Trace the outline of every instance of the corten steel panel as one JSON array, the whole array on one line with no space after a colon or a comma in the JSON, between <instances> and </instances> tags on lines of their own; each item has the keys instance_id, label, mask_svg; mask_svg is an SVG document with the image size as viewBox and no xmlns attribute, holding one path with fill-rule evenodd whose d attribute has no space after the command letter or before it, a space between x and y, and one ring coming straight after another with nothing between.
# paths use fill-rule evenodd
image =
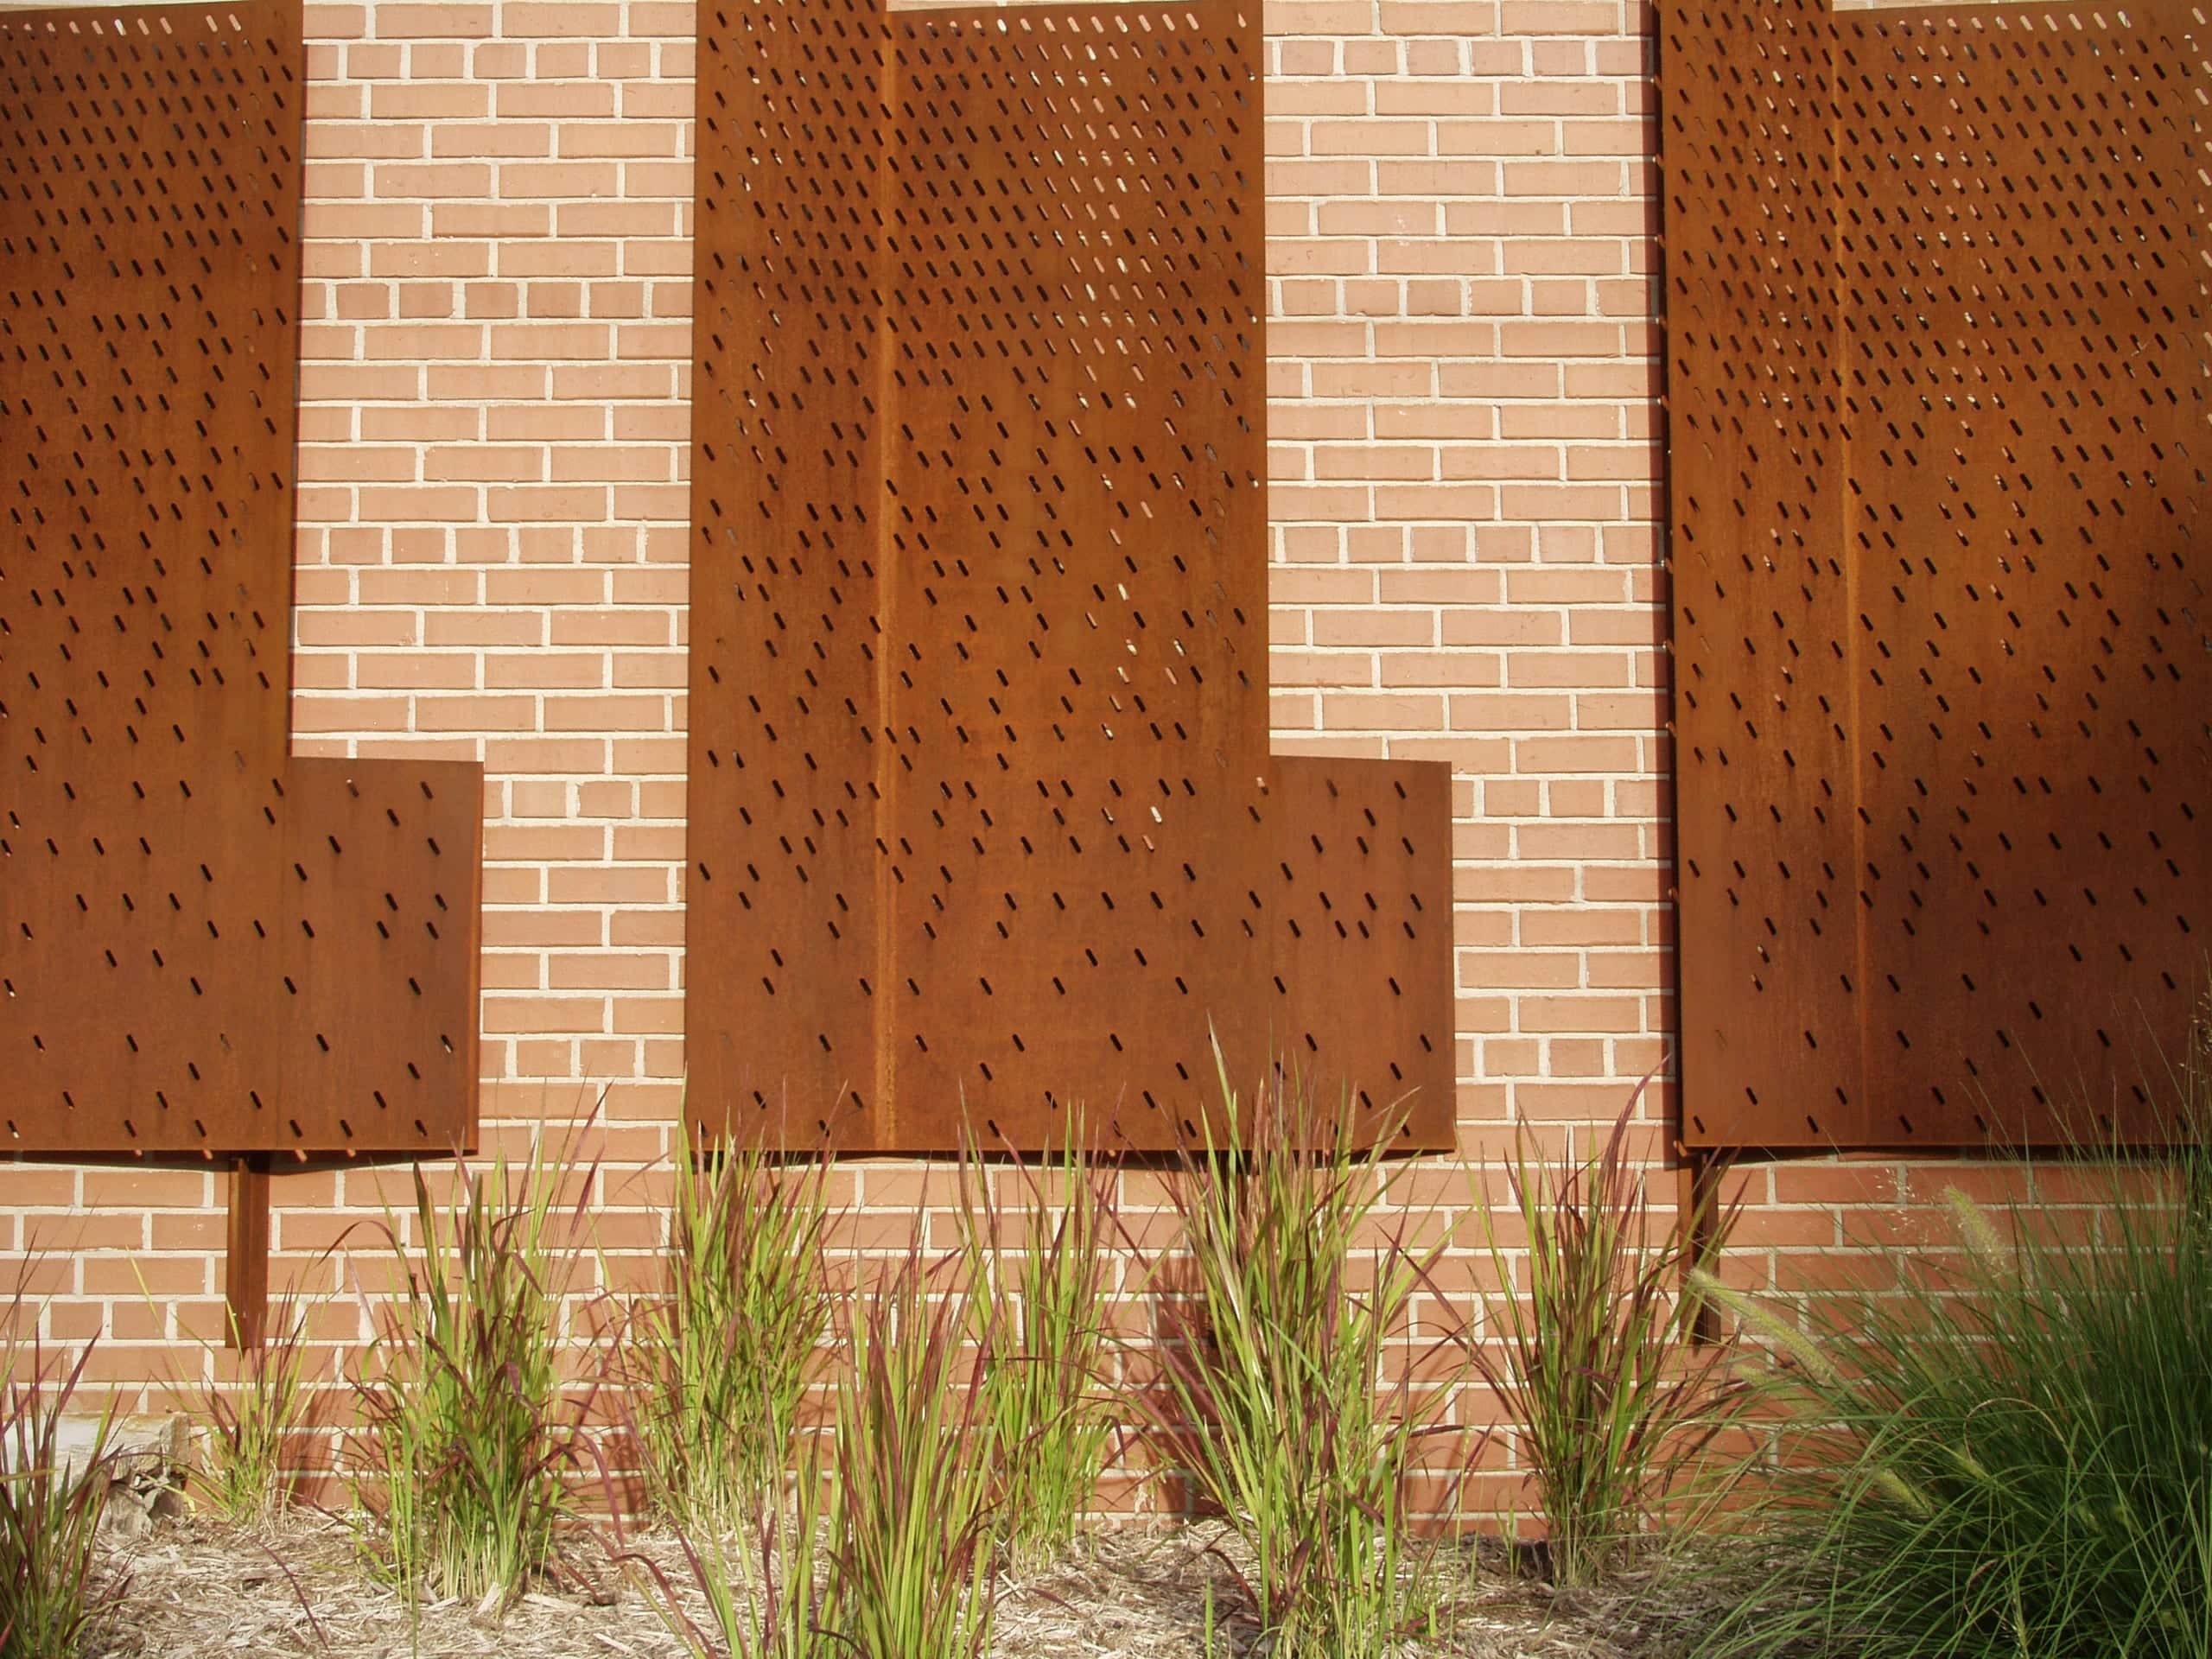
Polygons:
<instances>
[{"instance_id":1,"label":"corten steel panel","mask_svg":"<svg viewBox=\"0 0 2212 1659\"><path fill-rule=\"evenodd\" d=\"M1820 0L1671 0L1662 9L1685 1140L1701 1146L1969 1146L2161 1130L2145 1080L2179 1054L2206 977L2212 912L2212 612L2206 527L2205 44L2193 10L2179 3L1833 15Z\"/></svg>"},{"instance_id":2,"label":"corten steel panel","mask_svg":"<svg viewBox=\"0 0 2212 1659\"><path fill-rule=\"evenodd\" d=\"M1098 1136L1157 1148L1191 1131L1216 1094L1215 1036L1236 1077L1255 1078L1272 1054L1327 1088L1350 1084L1373 1110L1410 1105L1409 1146L1449 1146L1454 1122L1448 769L1440 764L1271 758L1267 728L1264 251L1259 8L1238 3L888 14L878 0L755 0L702 11L688 1039L690 1112L708 1127L885 1150L948 1150L968 1119L984 1139L1033 1146L1060 1135L1077 1102Z\"/></svg>"},{"instance_id":3,"label":"corten steel panel","mask_svg":"<svg viewBox=\"0 0 2212 1659\"><path fill-rule=\"evenodd\" d=\"M474 1134L481 781L474 763L290 759L288 753L303 56L298 3L245 3L0 15L0 1045L10 1080L0 1150L98 1157L193 1154L405 1154L446 1151Z\"/></svg>"}]
</instances>

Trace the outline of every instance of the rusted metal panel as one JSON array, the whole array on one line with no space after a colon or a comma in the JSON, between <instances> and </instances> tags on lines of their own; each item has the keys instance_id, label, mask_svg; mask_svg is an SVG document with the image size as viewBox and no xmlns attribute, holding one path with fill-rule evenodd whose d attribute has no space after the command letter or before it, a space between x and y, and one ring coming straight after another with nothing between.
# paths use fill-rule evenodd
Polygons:
<instances>
[{"instance_id":1,"label":"rusted metal panel","mask_svg":"<svg viewBox=\"0 0 2212 1659\"><path fill-rule=\"evenodd\" d=\"M692 1115L710 1125L886 1150L947 1150L967 1120L987 1141L1042 1144L1079 1102L1100 1137L1164 1147L1198 1120L1216 1092L1213 1042L1247 1079L1273 1055L1414 1116L1408 1144L1450 1145L1453 1134L1448 771L1443 765L1273 760L1267 735L1263 164L1258 8L1232 3L888 13L880 3L752 3L702 13L687 1044Z\"/></svg>"},{"instance_id":2,"label":"rusted metal panel","mask_svg":"<svg viewBox=\"0 0 2212 1659\"><path fill-rule=\"evenodd\" d=\"M482 772L473 763L289 759L288 729L300 252L302 44L296 3L9 13L0 22L0 428L8 436L0 569L0 1043L12 1081L0 1150L84 1157L439 1153L474 1137Z\"/></svg>"},{"instance_id":3,"label":"rusted metal panel","mask_svg":"<svg viewBox=\"0 0 2212 1659\"><path fill-rule=\"evenodd\" d=\"M2206 977L2212 874L2202 811L2212 793L2212 601L2206 590L2206 310L2201 112L2208 53L2194 12L2165 0L2122 13L2058 6L1834 15L1820 0L1672 1L1662 10L1685 1140L1699 1146L1958 1146L2158 1131L2143 1083L2178 1054Z\"/></svg>"}]
</instances>

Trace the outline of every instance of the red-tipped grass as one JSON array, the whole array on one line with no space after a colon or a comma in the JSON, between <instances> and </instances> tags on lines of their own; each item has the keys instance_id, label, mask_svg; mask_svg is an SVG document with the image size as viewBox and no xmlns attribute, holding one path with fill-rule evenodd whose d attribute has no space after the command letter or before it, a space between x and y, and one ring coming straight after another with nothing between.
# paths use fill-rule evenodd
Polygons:
<instances>
[{"instance_id":1,"label":"red-tipped grass","mask_svg":"<svg viewBox=\"0 0 2212 1659\"><path fill-rule=\"evenodd\" d=\"M823 1570L825 1561L821 1505L826 1482L818 1441L809 1440L771 1490L756 1494L752 1516L731 1534L677 1522L677 1539L693 1595L687 1599L669 1572L643 1551L626 1551L620 1561L654 1602L669 1628L694 1659L828 1659L846 1650L830 1631Z\"/></svg>"},{"instance_id":2,"label":"red-tipped grass","mask_svg":"<svg viewBox=\"0 0 2212 1659\"><path fill-rule=\"evenodd\" d=\"M512 1596L556 1564L564 1538L576 1527L580 1486L605 1471L588 1428L596 1388L569 1382L563 1308L584 1255L585 1213L596 1166L569 1177L566 1155L548 1163L541 1141L519 1172L501 1154L486 1168L455 1167L451 1199L441 1204L420 1167L414 1172L413 1243L395 1215L378 1224L397 1269L398 1292L386 1308L354 1380L359 1425L346 1438L346 1471L366 1516L373 1560L410 1592L493 1602ZM576 1196L563 1215L558 1194L571 1179Z\"/></svg>"},{"instance_id":3,"label":"red-tipped grass","mask_svg":"<svg viewBox=\"0 0 2212 1659\"><path fill-rule=\"evenodd\" d=\"M821 1366L833 1302L825 1276L824 1244L832 1160L826 1153L797 1163L743 1144L688 1138L669 1207L669 1271L664 1287L629 1300L616 1348L619 1374L652 1507L690 1531L708 1535L752 1526L757 1510L780 1492L791 1455L801 1402Z\"/></svg>"},{"instance_id":4,"label":"red-tipped grass","mask_svg":"<svg viewBox=\"0 0 2212 1659\"><path fill-rule=\"evenodd\" d=\"M905 1255L858 1284L843 1324L848 1361L837 1379L832 1428L836 1475L827 1503L831 1573L830 1617L842 1648L865 1659L975 1659L988 1649L996 1611L994 1580L1001 1452L982 1416L989 1340L974 1341L978 1318L959 1257L926 1263L918 1231Z\"/></svg>"},{"instance_id":5,"label":"red-tipped grass","mask_svg":"<svg viewBox=\"0 0 2212 1659\"><path fill-rule=\"evenodd\" d=\"M1000 1183L1015 1189L1011 1201L993 1186L994 1170L971 1149L962 1162L961 1243L978 1317L977 1341L988 1344L980 1414L1002 1467L1000 1535L1017 1562L1033 1566L1072 1541L1096 1498L1114 1433L1114 1403L1108 1382L1116 1163L1094 1166L1082 1154L1079 1127L1062 1149L1008 1164Z\"/></svg>"},{"instance_id":6,"label":"red-tipped grass","mask_svg":"<svg viewBox=\"0 0 2212 1659\"><path fill-rule=\"evenodd\" d=\"M191 1473L191 1489L198 1500L223 1519L248 1529L265 1529L293 1503L308 1471L302 1465L303 1453L327 1416L329 1396L314 1370L308 1333L311 1314L327 1298L289 1284L270 1301L263 1342L249 1349L238 1345L235 1314L228 1314L233 1341L228 1349L201 1341L217 1379L193 1390L209 1433L201 1465Z\"/></svg>"},{"instance_id":7,"label":"red-tipped grass","mask_svg":"<svg viewBox=\"0 0 2212 1659\"><path fill-rule=\"evenodd\" d=\"M1684 1290L1690 1268L1724 1243L1733 1221L1732 1211L1668 1224L1651 1215L1640 1164L1628 1154L1628 1137L1643 1090L1639 1089L1597 1151L1575 1162L1548 1163L1523 1129L1505 1173L1519 1240L1497 1228L1484 1191L1474 1194L1503 1293L1493 1334L1469 1327L1461 1336L1474 1368L1501 1401L1547 1528L1546 1555L1553 1580L1562 1585L1585 1585L1602 1574L1624 1544L1641 1533L1664 1501L1685 1497L1684 1472L1736 1416L1743 1396L1726 1345L1699 1343L1696 1302Z\"/></svg>"},{"instance_id":8,"label":"red-tipped grass","mask_svg":"<svg viewBox=\"0 0 2212 1659\"><path fill-rule=\"evenodd\" d=\"M123 1593L120 1581L96 1584L98 1535L111 1485L114 1402L110 1398L92 1420L89 1442L72 1453L62 1430L78 1402L92 1350L90 1342L73 1354L48 1351L36 1331L37 1310L28 1304L21 1277L3 1316L8 1323L0 1359L0 1659L69 1659L82 1649L92 1630Z\"/></svg>"},{"instance_id":9,"label":"red-tipped grass","mask_svg":"<svg viewBox=\"0 0 2212 1659\"><path fill-rule=\"evenodd\" d=\"M1148 1258L1148 1279L1161 1295L1157 1350L1131 1357L1155 1367L1158 1376L1130 1398L1162 1468L1180 1472L1240 1532L1254 1559L1250 1609L1275 1655L1352 1659L1392 1653L1434 1613L1434 1584L1406 1509L1409 1495L1434 1477L1423 1462L1462 1431L1444 1424L1451 1380L1435 1375L1436 1345L1421 1353L1411 1321L1413 1301L1442 1242L1414 1243L1415 1217L1393 1211L1392 1124L1358 1135L1348 1100L1329 1106L1310 1090L1273 1078L1247 1103L1224 1080L1219 1136L1184 1150L1170 1186L1182 1234L1170 1250Z\"/></svg>"}]
</instances>

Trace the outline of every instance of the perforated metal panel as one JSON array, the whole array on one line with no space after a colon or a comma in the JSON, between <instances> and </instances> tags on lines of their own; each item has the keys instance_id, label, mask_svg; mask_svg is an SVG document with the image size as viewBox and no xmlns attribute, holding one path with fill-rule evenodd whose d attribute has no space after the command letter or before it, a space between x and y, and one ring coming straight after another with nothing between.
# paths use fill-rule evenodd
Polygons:
<instances>
[{"instance_id":1,"label":"perforated metal panel","mask_svg":"<svg viewBox=\"0 0 2212 1659\"><path fill-rule=\"evenodd\" d=\"M1095 1129L1147 1147L1171 1145L1217 1090L1209 1029L1247 1080L1274 1053L1379 1109L1411 1097L1414 1143L1450 1145L1453 1112L1448 769L1439 764L1270 759L1267 728L1264 294L1259 7L1238 2L887 14L879 0L753 0L702 10L687 1039L691 1111L707 1123L891 1150L948 1149L966 1114L986 1138L1038 1144L1084 1102Z\"/></svg>"},{"instance_id":2,"label":"perforated metal panel","mask_svg":"<svg viewBox=\"0 0 2212 1659\"><path fill-rule=\"evenodd\" d=\"M0 15L0 1050L10 1085L0 1110L0 1150L84 1154L435 1153L474 1135L481 782L476 765L288 758L288 710L300 254L302 39L298 3L243 3Z\"/></svg>"},{"instance_id":3,"label":"perforated metal panel","mask_svg":"<svg viewBox=\"0 0 2212 1659\"><path fill-rule=\"evenodd\" d=\"M1662 11L1679 789L1685 1135L1695 1146L1956 1145L2158 1130L2142 1082L2180 1053L2212 947L2212 549L2207 549L2206 38L2196 10L2171 0L2122 9L2012 6L1835 16L1819 0L1669 0Z\"/></svg>"}]
</instances>

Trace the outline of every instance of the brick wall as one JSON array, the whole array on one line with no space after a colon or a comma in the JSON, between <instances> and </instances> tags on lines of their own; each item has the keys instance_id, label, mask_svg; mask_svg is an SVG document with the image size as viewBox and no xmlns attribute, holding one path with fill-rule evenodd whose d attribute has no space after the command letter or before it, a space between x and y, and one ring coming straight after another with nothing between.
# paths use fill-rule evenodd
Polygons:
<instances>
[{"instance_id":1,"label":"brick wall","mask_svg":"<svg viewBox=\"0 0 2212 1659\"><path fill-rule=\"evenodd\" d=\"M485 1113L516 1131L593 1110L610 1247L652 1243L650 1166L666 1156L681 1087L692 5L674 0L313 4L295 717L302 751L476 758L486 763ZM1645 9L1615 0L1269 0L1274 724L1282 748L1449 759L1455 769L1459 1109L1464 1153L1495 1154L1511 1120L1566 1127L1610 1118L1664 1055L1670 1021L1656 301L1651 52ZM209 1173L0 1168L17 1243L43 1243L54 1335L105 1334L98 1374L137 1381L200 1368L184 1338L219 1332L222 1182ZM1742 1178L1762 1206L1730 1271L1749 1282L1815 1276L1847 1205L1935 1201L1926 1181L1879 1160L1752 1169ZM391 1172L279 1175L276 1245L297 1267L398 1191ZM899 1217L916 1201L912 1167L874 1163L853 1169L842 1196ZM334 1341L359 1333L363 1310L349 1297L327 1312ZM1655 1090L1646 1109L1656 1171L1667 1101Z\"/></svg>"}]
</instances>

